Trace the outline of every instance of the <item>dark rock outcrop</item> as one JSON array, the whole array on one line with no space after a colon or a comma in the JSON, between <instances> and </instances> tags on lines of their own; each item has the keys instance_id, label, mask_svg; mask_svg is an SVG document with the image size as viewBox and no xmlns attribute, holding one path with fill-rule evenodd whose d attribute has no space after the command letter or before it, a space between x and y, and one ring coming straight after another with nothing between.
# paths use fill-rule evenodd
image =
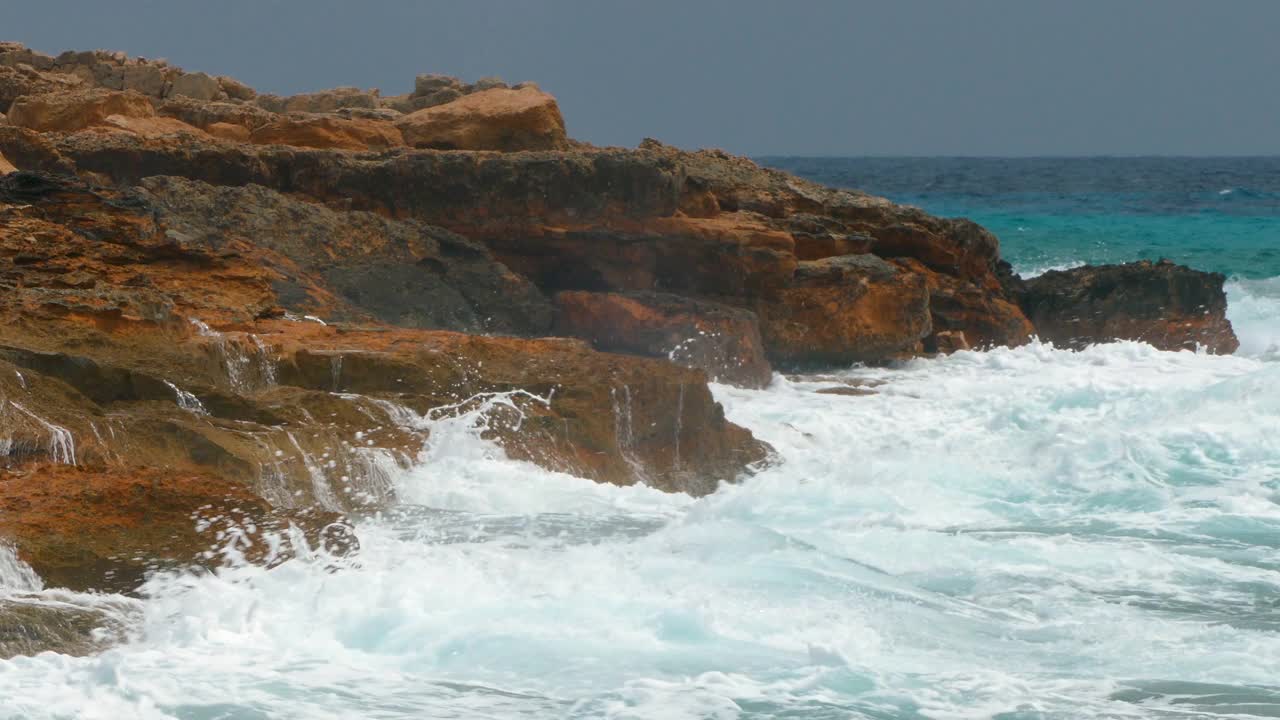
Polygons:
<instances>
[{"instance_id":1,"label":"dark rock outcrop","mask_svg":"<svg viewBox=\"0 0 1280 720\"><path fill-rule=\"evenodd\" d=\"M283 306L297 313L319 315L338 322L374 319L402 327L543 336L550 329L552 308L548 300L528 280L497 262L483 245L443 229L412 220L396 221L368 212L342 212L291 198L256 184L242 187L214 186L173 177L149 177L141 186L171 233L189 244L211 248L256 247L272 250L280 259L264 261L281 276L272 282ZM347 303L335 306L313 296L299 271L320 276L325 286Z\"/></svg>"},{"instance_id":2,"label":"dark rock outcrop","mask_svg":"<svg viewBox=\"0 0 1280 720\"><path fill-rule=\"evenodd\" d=\"M1062 347L1077 349L1093 344L1120 339L1143 341L1163 350L1178 350L1202 347L1213 353L1232 353L1240 344L1226 315L1225 277L1221 274L1198 271L1166 261L1142 261L1123 265L1082 267L1064 271L1051 271L1027 281L1020 294L1022 307L1035 326L1040 339Z\"/></svg>"}]
</instances>

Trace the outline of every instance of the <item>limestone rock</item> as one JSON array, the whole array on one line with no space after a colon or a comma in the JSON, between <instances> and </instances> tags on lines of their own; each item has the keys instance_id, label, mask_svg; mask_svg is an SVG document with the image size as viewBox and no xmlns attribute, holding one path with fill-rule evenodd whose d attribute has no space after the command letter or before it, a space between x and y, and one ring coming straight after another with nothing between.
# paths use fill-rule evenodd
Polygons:
<instances>
[{"instance_id":1,"label":"limestone rock","mask_svg":"<svg viewBox=\"0 0 1280 720\"><path fill-rule=\"evenodd\" d=\"M226 76L217 76L217 80L222 91L229 98L233 100L248 101L252 100L257 94L255 90L247 85L233 78Z\"/></svg>"},{"instance_id":2,"label":"limestone rock","mask_svg":"<svg viewBox=\"0 0 1280 720\"><path fill-rule=\"evenodd\" d=\"M14 102L7 115L10 124L44 132L71 132L98 125L102 125L109 116L120 116L126 118L154 118L156 113L150 99L143 95L132 91L122 92L95 89L84 91L68 91L31 96L23 96Z\"/></svg>"},{"instance_id":3,"label":"limestone rock","mask_svg":"<svg viewBox=\"0 0 1280 720\"><path fill-rule=\"evenodd\" d=\"M445 104L420 110L403 118L398 125L411 146L447 149L516 151L556 149L567 147L564 123L555 100L551 95L529 88L519 90L493 89L474 93Z\"/></svg>"},{"instance_id":4,"label":"limestone rock","mask_svg":"<svg viewBox=\"0 0 1280 720\"><path fill-rule=\"evenodd\" d=\"M473 91L483 91L498 88L505 89L509 87L500 77L492 76L481 78L472 85Z\"/></svg>"},{"instance_id":5,"label":"limestone rock","mask_svg":"<svg viewBox=\"0 0 1280 720\"><path fill-rule=\"evenodd\" d=\"M131 592L154 570L193 565L211 567L224 562L223 549L233 541L219 536L235 530L245 535L237 548L249 559L271 564L290 558L288 525L303 527L316 547L336 542L350 550L354 536L339 514L321 511L278 512L248 487L211 476L152 469L117 470L80 468L63 465L39 465L0 473L0 535L15 546L20 558L31 566L47 585L82 591ZM272 534L283 547L275 549L265 536Z\"/></svg>"},{"instance_id":6,"label":"limestone rock","mask_svg":"<svg viewBox=\"0 0 1280 720\"><path fill-rule=\"evenodd\" d=\"M771 380L772 370L766 358L756 316L752 312L712 302L654 292L608 293L569 291L556 295L556 333L585 339L600 350L666 358L679 365L701 369L713 380L753 388L766 387Z\"/></svg>"},{"instance_id":7,"label":"limestone rock","mask_svg":"<svg viewBox=\"0 0 1280 720\"><path fill-rule=\"evenodd\" d=\"M183 96L202 101L211 101L219 98L223 93L218 80L202 72L183 73L174 79L168 93L169 96Z\"/></svg>"},{"instance_id":8,"label":"limestone rock","mask_svg":"<svg viewBox=\"0 0 1280 720\"><path fill-rule=\"evenodd\" d=\"M1225 278L1222 274L1199 271L1167 261L1143 261L1119 265L1086 266L1064 271L1051 271L1027 281L1019 299L1041 340L1077 350L1091 344L1121 339L1146 342L1162 350L1205 348L1214 353L1230 354L1240 346L1226 313Z\"/></svg>"},{"instance_id":9,"label":"limestone rock","mask_svg":"<svg viewBox=\"0 0 1280 720\"><path fill-rule=\"evenodd\" d=\"M775 300L764 299L756 302L762 333L771 360L791 366L807 366L879 361L899 352L911 349L932 331L928 291L924 278L871 255L851 255L799 263L793 284L780 292Z\"/></svg>"},{"instance_id":10,"label":"limestone rock","mask_svg":"<svg viewBox=\"0 0 1280 720\"><path fill-rule=\"evenodd\" d=\"M413 96L426 96L447 89L461 90L462 84L458 78L439 74L418 74L415 79Z\"/></svg>"},{"instance_id":11,"label":"limestone rock","mask_svg":"<svg viewBox=\"0 0 1280 720\"><path fill-rule=\"evenodd\" d=\"M283 112L323 113L336 111L342 108L360 108L373 109L377 107L378 94L376 90L363 90L353 87L341 87L312 93L305 93L283 98Z\"/></svg>"},{"instance_id":12,"label":"limestone rock","mask_svg":"<svg viewBox=\"0 0 1280 720\"><path fill-rule=\"evenodd\" d=\"M69 90L82 89L85 85L84 81L75 76L57 73L39 71L29 65L20 64L12 66L0 65L0 112L8 112L14 100L22 96L41 95Z\"/></svg>"},{"instance_id":13,"label":"limestone rock","mask_svg":"<svg viewBox=\"0 0 1280 720\"><path fill-rule=\"evenodd\" d=\"M318 115L290 115L261 126L252 131L249 141L258 144L273 144L358 151L383 150L405 144L400 132L392 123L379 120L355 119Z\"/></svg>"},{"instance_id":14,"label":"limestone rock","mask_svg":"<svg viewBox=\"0 0 1280 720\"><path fill-rule=\"evenodd\" d=\"M251 136L251 132L249 128L242 125L223 122L214 122L209 124L204 128L207 133L213 137L238 143L246 143L250 141Z\"/></svg>"},{"instance_id":15,"label":"limestone rock","mask_svg":"<svg viewBox=\"0 0 1280 720\"><path fill-rule=\"evenodd\" d=\"M176 118L186 123L208 131L210 126L216 124L238 125L249 131L278 120L276 114L247 103L213 102L200 102L187 97L175 97L164 100L157 108L157 112L162 115Z\"/></svg>"},{"instance_id":16,"label":"limestone rock","mask_svg":"<svg viewBox=\"0 0 1280 720\"><path fill-rule=\"evenodd\" d=\"M204 132L175 118L165 117L132 117L125 115L109 115L101 122L102 127L115 128L144 137L156 137L173 134L189 134L197 136L205 136Z\"/></svg>"},{"instance_id":17,"label":"limestone rock","mask_svg":"<svg viewBox=\"0 0 1280 720\"><path fill-rule=\"evenodd\" d=\"M122 90L134 90L156 98L163 97L166 84L166 78L160 69L153 65L135 65L122 68Z\"/></svg>"},{"instance_id":18,"label":"limestone rock","mask_svg":"<svg viewBox=\"0 0 1280 720\"><path fill-rule=\"evenodd\" d=\"M530 335L544 334L551 325L551 305L533 285L496 261L484 246L445 230L413 221L395 221L367 212L341 212L293 199L261 186L219 187L172 177L155 177L142 183L160 218L192 242L217 247L233 247L237 239L273 250L303 269L322 275L327 285L353 305L380 320L400 326ZM329 318L355 320L360 317L340 308L329 308ZM300 282L294 270L281 264L282 282ZM320 309L296 307L297 313Z\"/></svg>"}]
</instances>

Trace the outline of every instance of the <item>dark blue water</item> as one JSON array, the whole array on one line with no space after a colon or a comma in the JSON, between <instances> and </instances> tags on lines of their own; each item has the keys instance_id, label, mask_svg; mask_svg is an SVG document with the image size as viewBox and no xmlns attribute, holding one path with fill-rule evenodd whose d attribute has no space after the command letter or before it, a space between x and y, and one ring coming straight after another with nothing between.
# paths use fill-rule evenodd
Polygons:
<instances>
[{"instance_id":1,"label":"dark blue water","mask_svg":"<svg viewBox=\"0 0 1280 720\"><path fill-rule=\"evenodd\" d=\"M760 162L829 185L856 188L941 215L969 217L999 235L1003 255L1021 272L1034 274L1048 268L1085 263L1110 263L1162 258L1240 278L1269 278L1280 276L1280 158L801 158L769 157Z\"/></svg>"}]
</instances>

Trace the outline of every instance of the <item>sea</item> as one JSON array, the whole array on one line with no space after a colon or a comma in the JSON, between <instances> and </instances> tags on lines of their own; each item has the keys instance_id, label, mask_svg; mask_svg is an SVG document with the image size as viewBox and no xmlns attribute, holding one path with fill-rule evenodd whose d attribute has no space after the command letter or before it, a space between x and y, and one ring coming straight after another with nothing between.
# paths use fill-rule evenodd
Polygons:
<instances>
[{"instance_id":1,"label":"sea","mask_svg":"<svg viewBox=\"0 0 1280 720\"><path fill-rule=\"evenodd\" d=\"M360 555L340 560L314 552L270 569L238 564L208 575L157 575L140 598L77 594L47 588L10 554L0 549L0 596L13 601L97 607L126 629L112 648L81 658L49 653L0 661L0 718L180 718L184 720L403 718L827 719L1280 718L1280 158L1097 158L1088 159L762 158L761 162L828 184L859 188L942 215L970 217L998 234L1004 255L1024 276L1089 263L1165 258L1227 275L1228 312L1242 343L1235 355L1160 351L1139 342L1117 342L1069 352L1044 343L802 376L777 375L766 390L713 386L729 417L774 445L776 460L754 476L699 499L636 487L601 485L510 459L481 436L486 410L436 420L416 466L397 477L398 505L357 519ZM814 392L854 380L875 385L875 394L855 397Z\"/></svg>"}]
</instances>

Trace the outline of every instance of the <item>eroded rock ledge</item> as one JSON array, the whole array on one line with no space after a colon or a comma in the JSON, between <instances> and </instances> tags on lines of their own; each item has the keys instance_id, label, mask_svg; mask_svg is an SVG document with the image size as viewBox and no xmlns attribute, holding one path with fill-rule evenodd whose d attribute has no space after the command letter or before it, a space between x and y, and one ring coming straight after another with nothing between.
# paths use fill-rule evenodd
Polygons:
<instances>
[{"instance_id":1,"label":"eroded rock ledge","mask_svg":"<svg viewBox=\"0 0 1280 720\"><path fill-rule=\"evenodd\" d=\"M152 567L189 563L208 551L208 538L166 530L191 520L185 505L237 502L255 516L302 529L342 525L341 514L394 500L393 472L412 462L441 423L470 423L514 457L595 480L703 494L768 458L768 447L728 421L708 390L707 379L761 388L778 368L884 362L929 353L1023 343L1035 334L1073 344L1132 336L1174 349L1196 342L1225 353L1234 342L1221 300L1221 278L1160 265L1019 280L999 257L998 239L972 222L939 218L859 192L826 188L718 151L687 152L648 139L633 149L594 147L570 140L555 99L535 86L422 75L405 96L347 87L283 98L257 92L236 80L101 51L46 56L10 42L0 45L0 304L0 499L8 512L0 532L53 581L83 588L129 589ZM58 543L94 502L123 497L75 550ZM139 565L98 549L126 536L138 539ZM181 541L150 543L152 531Z\"/></svg>"}]
</instances>

